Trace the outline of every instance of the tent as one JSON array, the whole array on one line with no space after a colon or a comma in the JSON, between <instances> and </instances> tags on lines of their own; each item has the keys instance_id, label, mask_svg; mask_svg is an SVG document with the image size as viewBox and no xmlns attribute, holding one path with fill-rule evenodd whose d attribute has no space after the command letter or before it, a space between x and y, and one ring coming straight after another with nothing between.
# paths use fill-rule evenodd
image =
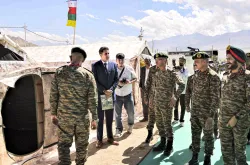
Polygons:
<instances>
[{"instance_id":1,"label":"tent","mask_svg":"<svg viewBox=\"0 0 250 165\"><path fill-rule=\"evenodd\" d=\"M69 60L70 49L74 46L70 45L68 46L29 47L25 48L21 48L22 53L18 54L19 47L11 47L11 50L15 50L17 55L24 57L24 61L0 61L0 116L0 122L3 128L4 129L0 129L0 155L2 155L0 164L9 164L19 162L19 164L35 157L40 157L52 150L56 149L57 139L57 128L51 123L50 116L50 107L49 100L51 80L52 80L57 67L67 64ZM91 70L91 64L99 59L98 51L101 46L108 46L110 50L111 60L114 61L116 53L121 52L126 55L126 62L135 69L138 77L140 76L140 59L151 55L146 43L144 42L127 42L125 43L89 44L85 45L76 45L85 49L88 55L88 57L84 64L84 66ZM134 90L135 104L137 111L141 110L138 82L133 86Z\"/></svg>"}]
</instances>

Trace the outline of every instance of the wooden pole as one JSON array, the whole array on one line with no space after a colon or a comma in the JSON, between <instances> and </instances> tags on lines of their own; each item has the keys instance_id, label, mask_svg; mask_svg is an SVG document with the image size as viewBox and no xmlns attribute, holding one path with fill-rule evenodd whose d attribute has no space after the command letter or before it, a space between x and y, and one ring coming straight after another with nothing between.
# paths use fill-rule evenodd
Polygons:
<instances>
[{"instance_id":1,"label":"wooden pole","mask_svg":"<svg viewBox=\"0 0 250 165\"><path fill-rule=\"evenodd\" d=\"M74 32L73 41L73 45L75 45L75 39L76 27L74 27Z\"/></svg>"},{"instance_id":2,"label":"wooden pole","mask_svg":"<svg viewBox=\"0 0 250 165\"><path fill-rule=\"evenodd\" d=\"M25 48L27 45L26 46L27 41L26 38L26 34L27 32L26 31L27 27L25 23L24 26L25 39L26 43L25 41Z\"/></svg>"}]
</instances>

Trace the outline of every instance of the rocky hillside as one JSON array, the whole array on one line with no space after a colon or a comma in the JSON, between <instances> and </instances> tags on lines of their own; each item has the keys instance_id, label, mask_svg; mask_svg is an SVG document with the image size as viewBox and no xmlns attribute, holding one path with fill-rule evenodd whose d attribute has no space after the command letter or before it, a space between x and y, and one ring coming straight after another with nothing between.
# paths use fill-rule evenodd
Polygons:
<instances>
[{"instance_id":1,"label":"rocky hillside","mask_svg":"<svg viewBox=\"0 0 250 165\"><path fill-rule=\"evenodd\" d=\"M9 38L15 42L21 47L28 47L39 46L32 43L28 42L23 39L19 37L10 36L8 35Z\"/></svg>"}]
</instances>

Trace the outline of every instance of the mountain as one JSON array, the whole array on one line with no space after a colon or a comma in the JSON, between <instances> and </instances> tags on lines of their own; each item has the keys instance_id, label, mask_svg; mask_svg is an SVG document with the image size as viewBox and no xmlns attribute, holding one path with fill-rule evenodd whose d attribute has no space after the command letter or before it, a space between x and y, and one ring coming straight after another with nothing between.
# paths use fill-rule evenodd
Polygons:
<instances>
[{"instance_id":1,"label":"mountain","mask_svg":"<svg viewBox=\"0 0 250 165\"><path fill-rule=\"evenodd\" d=\"M9 38L16 43L21 47L29 47L38 46L38 45L28 42L19 37L16 37L8 35Z\"/></svg>"},{"instance_id":2,"label":"mountain","mask_svg":"<svg viewBox=\"0 0 250 165\"><path fill-rule=\"evenodd\" d=\"M187 47L190 46L195 48L199 48L201 50L211 50L213 45L213 50L218 50L220 54L225 52L227 46L230 44L240 48L247 52L250 52L250 30L244 30L246 31L242 31L230 33L214 36L206 36L198 33L190 35L177 36L166 39L160 40L154 40L154 50L163 51L177 51L183 50L188 50ZM152 48L152 41L148 43L150 48Z\"/></svg>"}]
</instances>

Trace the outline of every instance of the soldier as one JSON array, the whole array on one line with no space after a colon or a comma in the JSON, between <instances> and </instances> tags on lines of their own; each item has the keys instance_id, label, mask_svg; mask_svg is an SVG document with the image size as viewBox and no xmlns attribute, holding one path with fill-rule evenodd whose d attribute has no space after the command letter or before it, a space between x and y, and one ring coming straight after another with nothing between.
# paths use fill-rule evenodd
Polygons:
<instances>
[{"instance_id":1,"label":"soldier","mask_svg":"<svg viewBox=\"0 0 250 165\"><path fill-rule=\"evenodd\" d=\"M246 53L247 58L246 63L246 69L250 71L250 53ZM249 132L247 137L248 139L247 145L250 145L250 130L249 128Z\"/></svg>"},{"instance_id":2,"label":"soldier","mask_svg":"<svg viewBox=\"0 0 250 165\"><path fill-rule=\"evenodd\" d=\"M89 126L90 124L88 110L90 110L92 114L92 120L91 124L92 128L96 127L97 113L96 106L97 108L97 102L96 83L94 77L92 73L86 69L81 67L81 65L87 57L86 53L82 48L76 47L71 50L71 64L68 66L63 66L57 69L55 75L51 88L50 98L52 122L59 127L58 137L58 141L59 165L71 165L70 152L70 148L72 144L73 140L73 136L75 136L76 152L76 165L84 165L87 158L87 151L89 135Z\"/></svg>"},{"instance_id":3,"label":"soldier","mask_svg":"<svg viewBox=\"0 0 250 165\"><path fill-rule=\"evenodd\" d=\"M225 165L247 165L246 155L245 152L247 140L247 135L249 127L249 120L250 98L250 71L244 69L244 64L246 61L246 55L242 50L235 47L229 45L226 50L227 56L227 60L228 68L230 72L228 76L224 80L222 83L221 96L221 106L219 124L221 144L221 149L224 162Z\"/></svg>"},{"instance_id":4,"label":"soldier","mask_svg":"<svg viewBox=\"0 0 250 165\"><path fill-rule=\"evenodd\" d=\"M213 125L214 120L213 120L215 112L219 106L220 82L219 77L216 72L209 68L208 54L202 52L198 52L192 57L198 70L193 79L193 87L191 101L192 99L191 121L192 143L192 148L193 154L192 158L189 162L189 165L199 165L198 156L200 149L200 145L201 133L203 129L203 131L205 138L205 154L204 165L211 165L211 156L213 153L214 144L213 137Z\"/></svg>"},{"instance_id":5,"label":"soldier","mask_svg":"<svg viewBox=\"0 0 250 165\"><path fill-rule=\"evenodd\" d=\"M215 55L213 55L212 58L213 61L209 61L210 65L208 66L213 70L218 74L219 74L219 64L217 58L217 56ZM215 139L218 139L219 138L218 123L218 109L217 109L214 116L214 135ZM202 138L202 141L205 141L204 135Z\"/></svg>"},{"instance_id":6,"label":"soldier","mask_svg":"<svg viewBox=\"0 0 250 165\"><path fill-rule=\"evenodd\" d=\"M192 111L191 110L190 105L190 101L192 101L191 99L193 87L193 78L197 71L195 63L193 66L194 74L188 77L186 88L185 103L187 113L188 112ZM192 149L192 143L189 147L189 149Z\"/></svg>"},{"instance_id":7,"label":"soldier","mask_svg":"<svg viewBox=\"0 0 250 165\"><path fill-rule=\"evenodd\" d=\"M173 149L173 132L171 124L173 109L177 100L185 88L185 85L182 79L172 70L166 67L167 63L167 59L168 57L166 54L162 53L157 53L156 56L159 69L155 74L155 78L153 86L154 86L154 107L156 118L156 124L159 131L160 137L161 135L161 140L160 144L153 149L153 151L163 151L165 147L164 156L168 156L172 153ZM174 90L177 83L178 85L178 90L175 92ZM168 138L167 142L167 146L165 148L166 142L166 137Z\"/></svg>"},{"instance_id":8,"label":"soldier","mask_svg":"<svg viewBox=\"0 0 250 165\"><path fill-rule=\"evenodd\" d=\"M145 141L145 143L150 143L150 142L153 138L153 130L155 122L155 112L153 106L153 97L154 93L153 86L155 78L156 77L154 77L157 70L157 60L156 63L156 65L152 66L149 71L148 78L146 82L145 91L144 100L147 102L144 104L147 104L149 109L149 118L147 127L148 131L148 135ZM156 60L156 54L155 56L154 54L154 59Z\"/></svg>"}]
</instances>

